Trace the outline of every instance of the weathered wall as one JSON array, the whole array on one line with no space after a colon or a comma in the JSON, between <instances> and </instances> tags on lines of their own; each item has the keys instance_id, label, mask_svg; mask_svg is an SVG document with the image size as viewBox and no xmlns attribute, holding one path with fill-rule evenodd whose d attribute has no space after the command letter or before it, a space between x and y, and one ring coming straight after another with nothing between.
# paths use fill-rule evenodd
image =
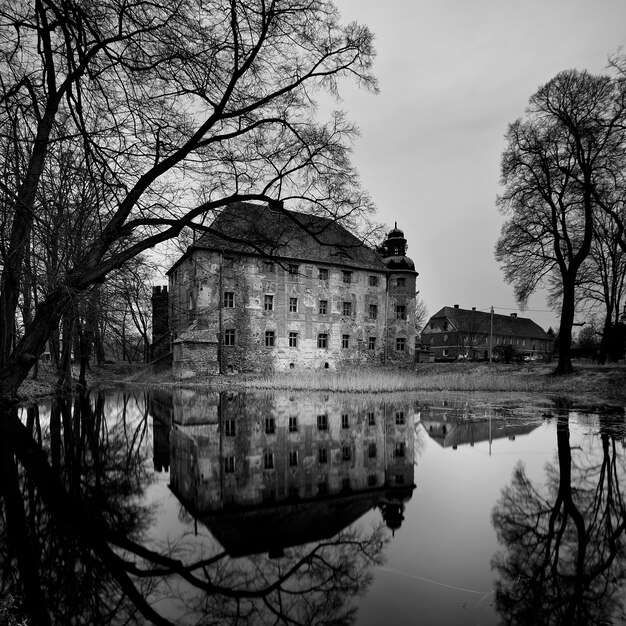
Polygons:
<instances>
[{"instance_id":1,"label":"weathered wall","mask_svg":"<svg viewBox=\"0 0 626 626\"><path fill-rule=\"evenodd\" d=\"M415 275L408 272L403 287L398 287L393 279L387 294L387 276L385 272L355 269L319 264L299 263L297 275L290 273L285 265L274 263L272 270L264 260L250 256L223 257L217 252L197 251L179 265L171 277L170 288L170 310L172 330L177 337L189 329L207 329L221 339L218 352L221 371L270 371L274 369L307 368L347 368L356 364L373 364L388 361L412 363L414 357L415 331ZM396 303L406 306L406 319L396 319ZM235 345L223 345L227 331L235 331ZM234 304L232 308L224 306L224 293L234 293ZM318 336L321 332L328 335L326 348L318 347ZM266 346L266 332L274 332L274 346ZM265 310L265 296L272 296L273 310ZM351 270L351 283L344 282L342 270ZM398 336L405 338L404 350L397 351ZM328 280L319 280L319 269L328 270ZM290 333L297 333L297 347L290 346ZM320 313L320 300L328 301L326 313ZM376 319L370 318L370 304L377 307ZM290 312L290 301L293 297L297 302L297 309ZM370 276L376 276L378 285L370 285ZM345 315L344 303L350 303L350 313ZM371 350L369 338L374 338L375 347ZM344 348L344 336L348 337Z\"/></svg>"}]
</instances>

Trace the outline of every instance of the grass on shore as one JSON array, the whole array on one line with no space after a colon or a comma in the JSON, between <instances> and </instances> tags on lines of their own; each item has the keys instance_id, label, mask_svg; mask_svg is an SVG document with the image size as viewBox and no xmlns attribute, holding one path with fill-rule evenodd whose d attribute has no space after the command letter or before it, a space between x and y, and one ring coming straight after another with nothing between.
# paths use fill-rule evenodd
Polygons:
<instances>
[{"instance_id":1,"label":"grass on shore","mask_svg":"<svg viewBox=\"0 0 626 626\"><path fill-rule=\"evenodd\" d=\"M88 376L90 386L104 387L121 384L148 386L170 386L196 388L213 388L236 387L265 390L324 391L335 392L376 393L425 391L432 392L467 392L553 394L578 396L589 395L626 403L626 365L599 366L595 364L577 363L573 375L553 376L554 364L429 363L416 365L412 369L382 368L357 368L346 371L315 370L278 372L268 375L244 373L233 375L195 377L183 380L175 378L171 371L155 372L147 365L114 364L99 368L93 367ZM50 394L53 390L44 371L39 381L26 381L21 394L30 398Z\"/></svg>"}]
</instances>

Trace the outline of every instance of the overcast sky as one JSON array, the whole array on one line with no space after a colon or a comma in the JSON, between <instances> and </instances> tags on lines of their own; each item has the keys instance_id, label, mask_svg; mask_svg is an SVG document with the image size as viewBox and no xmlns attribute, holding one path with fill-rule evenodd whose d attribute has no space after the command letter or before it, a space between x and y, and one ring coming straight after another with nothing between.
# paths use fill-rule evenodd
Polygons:
<instances>
[{"instance_id":1,"label":"overcast sky","mask_svg":"<svg viewBox=\"0 0 626 626\"><path fill-rule=\"evenodd\" d=\"M499 165L507 124L522 115L532 93L562 70L574 68L602 73L610 56L626 43L626 0L413 0L335 0L344 20L367 24L376 36L377 61L374 70L380 82L380 95L370 95L352 88L343 89L343 107L362 132L354 148L353 160L378 208L378 220L391 226L396 220L408 239L409 253L419 273L418 288L431 314L447 304L488 310L492 304L499 314L517 310L512 288L506 284L492 253L503 221L494 204L499 190ZM558 315L540 311L547 309L543 295L532 298L526 315L545 327L558 325Z\"/></svg>"}]
</instances>

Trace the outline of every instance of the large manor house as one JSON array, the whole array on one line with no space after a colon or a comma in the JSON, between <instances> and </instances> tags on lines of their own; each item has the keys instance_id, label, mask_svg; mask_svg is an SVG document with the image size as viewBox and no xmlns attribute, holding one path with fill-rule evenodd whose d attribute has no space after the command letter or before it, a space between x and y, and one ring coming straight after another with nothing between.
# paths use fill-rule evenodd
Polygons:
<instances>
[{"instance_id":1,"label":"large manor house","mask_svg":"<svg viewBox=\"0 0 626 626\"><path fill-rule=\"evenodd\" d=\"M236 203L225 208L215 219L208 232L195 242L168 271L169 287L154 287L152 362L171 362L176 373L182 377L198 374L299 369L334 369L353 364L410 363L415 360L416 338L415 310L417 273L413 261L406 256L407 242L402 231L395 226L378 249L368 247L337 221L260 204Z\"/></svg>"}]
</instances>

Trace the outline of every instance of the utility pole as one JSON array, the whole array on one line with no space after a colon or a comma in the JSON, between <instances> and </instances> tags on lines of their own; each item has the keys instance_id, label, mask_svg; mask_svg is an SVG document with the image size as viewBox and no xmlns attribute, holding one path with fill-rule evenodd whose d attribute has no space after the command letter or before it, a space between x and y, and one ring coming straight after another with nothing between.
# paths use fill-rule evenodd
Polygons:
<instances>
[{"instance_id":1,"label":"utility pole","mask_svg":"<svg viewBox=\"0 0 626 626\"><path fill-rule=\"evenodd\" d=\"M489 354L489 361L491 364L492 360L493 338L493 323L494 309L492 304L490 314L491 312L490 319L490 333Z\"/></svg>"}]
</instances>

